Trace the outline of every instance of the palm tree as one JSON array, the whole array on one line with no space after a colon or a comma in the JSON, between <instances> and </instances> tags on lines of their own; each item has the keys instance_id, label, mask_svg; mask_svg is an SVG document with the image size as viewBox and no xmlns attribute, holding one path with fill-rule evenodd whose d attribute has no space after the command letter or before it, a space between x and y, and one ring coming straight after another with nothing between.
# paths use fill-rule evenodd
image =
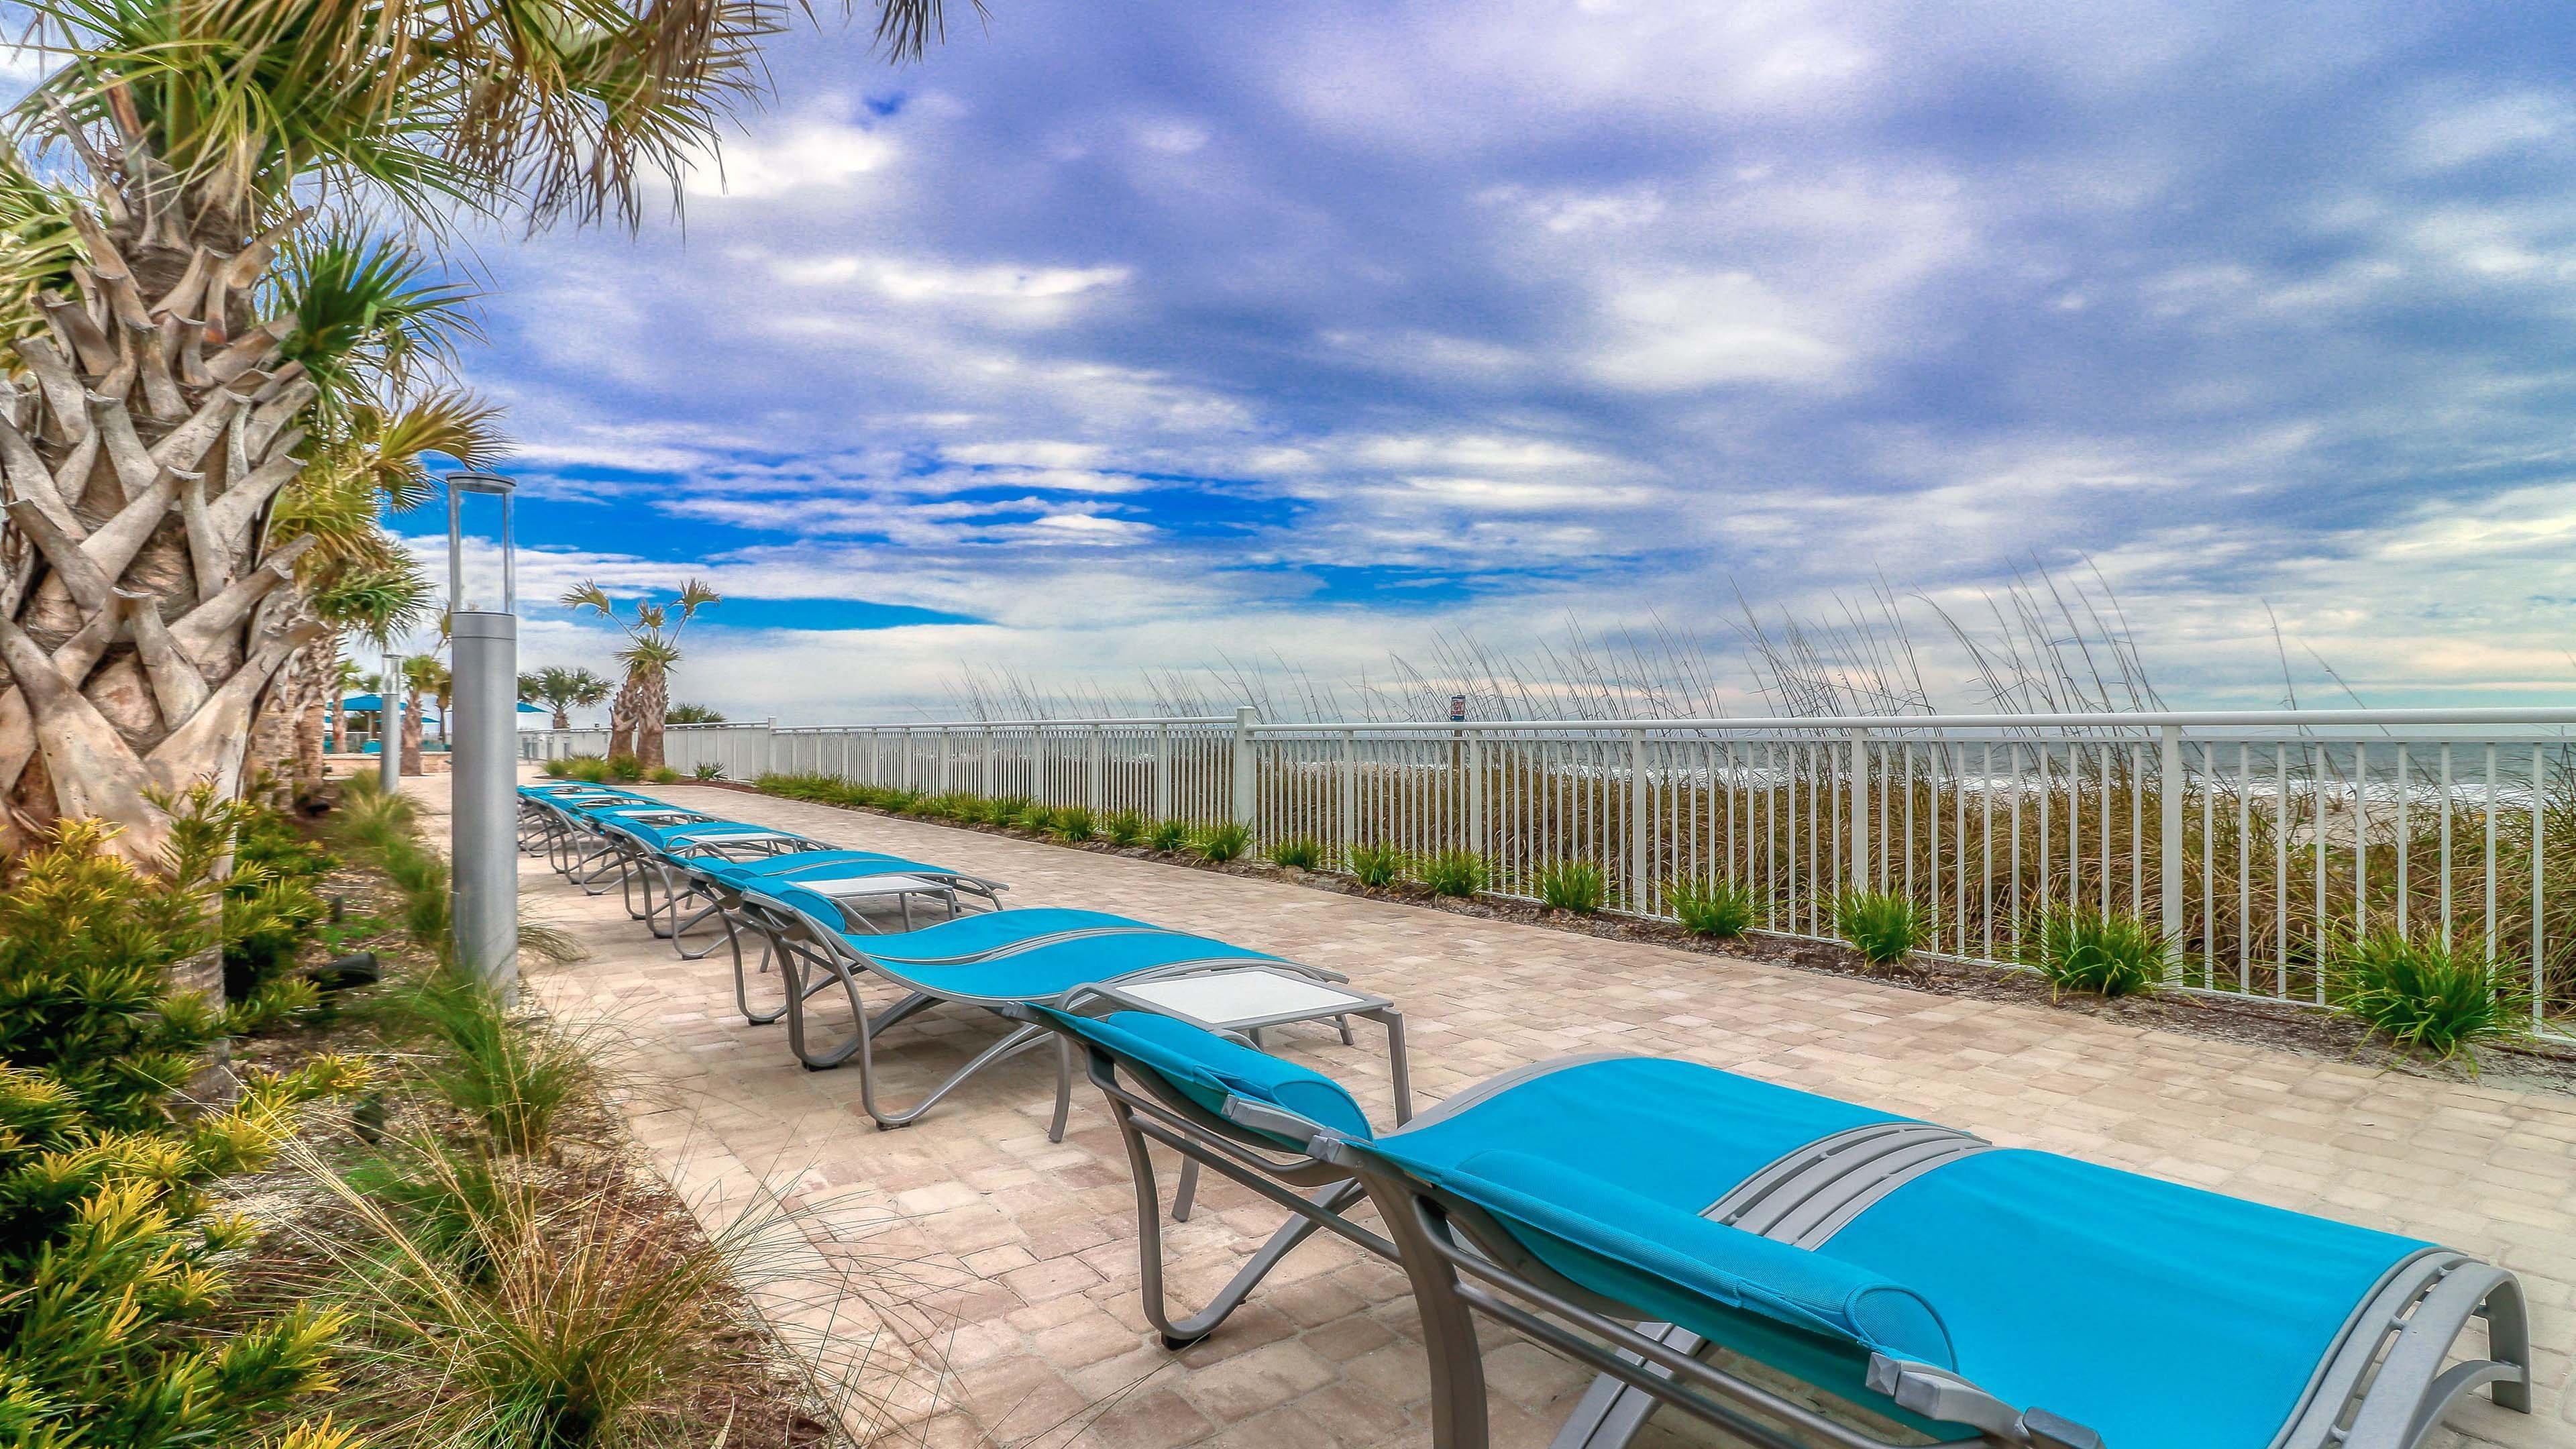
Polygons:
<instances>
[{"instance_id":1,"label":"palm tree","mask_svg":"<svg viewBox=\"0 0 2576 1449\"><path fill-rule=\"evenodd\" d=\"M721 596L698 580L687 580L673 603L668 606L637 600L632 621L620 619L608 594L596 583L586 582L563 596L562 603L569 608L591 610L623 628L629 643L614 656L626 666L626 676L611 705L610 754L633 753L647 769L664 765L663 732L669 701L668 672L682 657L677 638L688 621L702 608L721 602Z\"/></svg>"},{"instance_id":2,"label":"palm tree","mask_svg":"<svg viewBox=\"0 0 2576 1449\"><path fill-rule=\"evenodd\" d=\"M101 816L122 826L116 848L142 864L158 863L169 825L158 799L201 779L232 795L241 787L255 712L290 659L335 630L318 561L328 535L279 500L301 475L382 441L395 419L480 405L419 390L406 369L458 334L462 293L435 280L435 249L454 216L635 225L649 187L676 180L691 155L713 145L725 105L756 86L756 41L778 23L762 0L641 5L564 0L477 7L356 0L31 0L37 50L60 64L13 111L17 147L0 157L0 326L16 376L0 380L0 465L9 490L0 548L0 848L57 815ZM940 0L877 0L879 37L896 56L916 54L940 31ZM366 219L401 223L401 240L365 241ZM361 592L385 582L362 563L340 581ZM300 491L326 502L336 477Z\"/></svg>"},{"instance_id":3,"label":"palm tree","mask_svg":"<svg viewBox=\"0 0 2576 1449\"><path fill-rule=\"evenodd\" d=\"M519 677L518 694L521 702L545 705L552 711L552 727L557 730L571 729L570 710L575 707L593 707L608 699L612 685L607 680L586 668L570 669L559 666L548 667Z\"/></svg>"},{"instance_id":4,"label":"palm tree","mask_svg":"<svg viewBox=\"0 0 2576 1449\"><path fill-rule=\"evenodd\" d=\"M670 707L666 712L664 718L666 725L709 724L721 724L726 722L726 716L711 707L694 704L680 704Z\"/></svg>"}]
</instances>

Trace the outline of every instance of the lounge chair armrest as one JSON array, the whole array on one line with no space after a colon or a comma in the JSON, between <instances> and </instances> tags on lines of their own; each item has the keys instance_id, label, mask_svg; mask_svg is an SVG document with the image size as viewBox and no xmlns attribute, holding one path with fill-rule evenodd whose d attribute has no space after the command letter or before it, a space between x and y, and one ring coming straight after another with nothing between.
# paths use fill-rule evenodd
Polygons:
<instances>
[{"instance_id":1,"label":"lounge chair armrest","mask_svg":"<svg viewBox=\"0 0 2576 1449\"><path fill-rule=\"evenodd\" d=\"M1970 1425L2009 1442L2028 1443L2035 1449L2105 1449L2098 1433L2044 1410L2019 1411L1953 1372L1923 1363L1897 1360L1883 1353L1872 1354L1866 1380L1867 1386L1909 1411L1929 1419Z\"/></svg>"},{"instance_id":2,"label":"lounge chair armrest","mask_svg":"<svg viewBox=\"0 0 2576 1449\"><path fill-rule=\"evenodd\" d=\"M1297 1114L1230 1094L1222 1104L1221 1116L1237 1125L1274 1135L1302 1145L1312 1145L1320 1131L1319 1124Z\"/></svg>"}]
</instances>

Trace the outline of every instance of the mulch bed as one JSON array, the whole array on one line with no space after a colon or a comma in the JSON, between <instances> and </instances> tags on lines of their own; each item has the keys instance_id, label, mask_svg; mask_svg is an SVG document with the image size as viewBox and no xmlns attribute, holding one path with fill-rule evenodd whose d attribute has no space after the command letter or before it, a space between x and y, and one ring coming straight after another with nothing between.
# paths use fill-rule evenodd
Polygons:
<instances>
[{"instance_id":1,"label":"mulch bed","mask_svg":"<svg viewBox=\"0 0 2576 1449\"><path fill-rule=\"evenodd\" d=\"M811 1449L850 1442L797 1360L770 1332L739 1287L707 1302L698 1365L682 1401L665 1406L682 1443L739 1445L739 1449ZM687 1205L632 1144L619 1113L604 1099L572 1103L552 1130L548 1160L527 1167L549 1199L613 1207L616 1238L678 1251L703 1248L707 1234ZM317 941L305 953L308 967L341 952L375 951L388 984L434 967L434 956L412 943L399 925L403 897L381 874L343 859L315 888L340 905L339 925L357 927L334 947ZM237 1043L236 1062L278 1068L326 1050L383 1058L389 1048L369 1023L366 998L381 987L361 988L336 1000L314 1025ZM253 1251L237 1275L246 1308L281 1307L303 1296L329 1268L289 1234L269 1233ZM348 1210L301 1172L285 1168L227 1185L238 1206L269 1223L298 1218L308 1225L348 1220ZM391 1136L408 1126L439 1125L443 1108L389 1083L380 1131ZM343 1163L363 1150L353 1117L317 1120L307 1135L326 1162Z\"/></svg>"},{"instance_id":2,"label":"mulch bed","mask_svg":"<svg viewBox=\"0 0 2576 1449\"><path fill-rule=\"evenodd\" d=\"M1098 842L1068 843L1027 831L978 823L924 820L933 824L1178 867L1296 884L1307 888L1471 916L1879 982L1934 994L2044 1006L2117 1023L2349 1061L2418 1076L2576 1093L2576 1048L2538 1041L2480 1047L2475 1061L2436 1062L2396 1050L2351 1019L2293 1003L2187 992L2109 999L2087 994L2056 995L2034 974L1947 959L1920 957L1902 971L1876 971L1855 951L1841 943L1759 933L1728 941L1695 936L1673 923L1613 914L1582 915L1492 896L1443 897L1414 882L1373 889L1341 876L1246 859L1221 863ZM767 796L752 784L692 781L696 785ZM834 806L852 813L921 820L864 806Z\"/></svg>"}]
</instances>

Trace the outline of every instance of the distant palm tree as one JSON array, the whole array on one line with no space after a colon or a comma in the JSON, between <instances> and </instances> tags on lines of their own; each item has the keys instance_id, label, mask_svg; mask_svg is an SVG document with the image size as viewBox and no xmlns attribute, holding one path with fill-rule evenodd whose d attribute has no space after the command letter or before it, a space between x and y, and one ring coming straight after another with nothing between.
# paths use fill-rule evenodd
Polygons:
<instances>
[{"instance_id":1,"label":"distant palm tree","mask_svg":"<svg viewBox=\"0 0 2576 1449\"><path fill-rule=\"evenodd\" d=\"M414 655L404 659L402 669L406 698L400 726L401 774L418 775L425 773L422 757L423 722L422 707L424 695L441 703L441 739L445 738L445 702L452 688L452 675L446 663L432 655Z\"/></svg>"},{"instance_id":2,"label":"distant palm tree","mask_svg":"<svg viewBox=\"0 0 2576 1449\"><path fill-rule=\"evenodd\" d=\"M665 723L673 725L712 724L726 723L726 715L710 707L696 704L679 704L670 707L664 715Z\"/></svg>"},{"instance_id":3,"label":"distant palm tree","mask_svg":"<svg viewBox=\"0 0 2576 1449\"><path fill-rule=\"evenodd\" d=\"M519 677L518 694L521 702L544 705L552 711L552 728L565 731L571 728L570 709L595 707L608 699L612 687L610 682L586 668L570 669L559 666L548 667Z\"/></svg>"},{"instance_id":4,"label":"distant palm tree","mask_svg":"<svg viewBox=\"0 0 2576 1449\"><path fill-rule=\"evenodd\" d=\"M598 584L587 582L563 596L564 606L593 611L624 629L629 643L614 656L626 667L626 676L611 705L610 754L632 753L648 769L664 765L663 730L669 704L668 673L683 658L677 642L681 631L698 610L721 602L721 595L694 578L685 583L672 605L658 605L638 600L632 620L619 619L612 600Z\"/></svg>"}]
</instances>

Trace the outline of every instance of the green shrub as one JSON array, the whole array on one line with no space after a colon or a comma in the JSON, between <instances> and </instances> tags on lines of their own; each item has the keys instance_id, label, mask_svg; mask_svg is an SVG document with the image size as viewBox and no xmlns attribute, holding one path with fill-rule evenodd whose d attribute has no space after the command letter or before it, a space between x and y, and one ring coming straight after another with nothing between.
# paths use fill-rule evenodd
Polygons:
<instances>
[{"instance_id":1,"label":"green shrub","mask_svg":"<svg viewBox=\"0 0 2576 1449\"><path fill-rule=\"evenodd\" d=\"M1206 824L1189 835L1189 848L1203 859L1212 863L1223 863L1236 859L1245 853L1250 843L1250 829L1241 823L1228 821Z\"/></svg>"},{"instance_id":2,"label":"green shrub","mask_svg":"<svg viewBox=\"0 0 2576 1449\"><path fill-rule=\"evenodd\" d=\"M2152 993L2165 981L2169 959L2162 933L2154 926L2125 914L2110 915L2058 905L2050 907L2025 931L2017 953L2020 960L2048 980L2054 992L2081 991L2108 997Z\"/></svg>"},{"instance_id":3,"label":"green shrub","mask_svg":"<svg viewBox=\"0 0 2576 1449\"><path fill-rule=\"evenodd\" d=\"M1165 820L1156 822L1143 834L1147 848L1160 853L1177 853L1188 845L1191 831L1185 822Z\"/></svg>"},{"instance_id":4,"label":"green shrub","mask_svg":"<svg viewBox=\"0 0 2576 1449\"><path fill-rule=\"evenodd\" d=\"M1058 809L1050 825L1050 832L1058 839L1068 843L1080 843L1090 841L1098 831L1092 811L1087 807L1076 805Z\"/></svg>"},{"instance_id":5,"label":"green shrub","mask_svg":"<svg viewBox=\"0 0 2576 1449\"><path fill-rule=\"evenodd\" d=\"M668 785L681 782L685 777L676 769L667 765L653 767L643 777L651 783Z\"/></svg>"},{"instance_id":6,"label":"green shrub","mask_svg":"<svg viewBox=\"0 0 2576 1449\"><path fill-rule=\"evenodd\" d=\"M985 817L988 823L1000 827L1011 828L1032 811L1040 808L1032 798L1023 794L998 796L988 803Z\"/></svg>"},{"instance_id":7,"label":"green shrub","mask_svg":"<svg viewBox=\"0 0 2576 1449\"><path fill-rule=\"evenodd\" d=\"M884 791L875 802L876 807L889 813L907 815L916 813L922 798L919 792L901 788L892 788Z\"/></svg>"},{"instance_id":8,"label":"green shrub","mask_svg":"<svg viewBox=\"0 0 2576 1449\"><path fill-rule=\"evenodd\" d=\"M1108 814L1101 823L1102 834L1109 843L1120 848L1132 847L1142 840L1148 825L1141 813L1131 810L1123 810Z\"/></svg>"},{"instance_id":9,"label":"green shrub","mask_svg":"<svg viewBox=\"0 0 2576 1449\"><path fill-rule=\"evenodd\" d=\"M548 762L547 774L559 779L568 779L590 783L606 783L611 777L611 763L600 756L579 755ZM364 772L353 778L366 778Z\"/></svg>"},{"instance_id":10,"label":"green shrub","mask_svg":"<svg viewBox=\"0 0 2576 1449\"><path fill-rule=\"evenodd\" d=\"M1282 839L1271 846L1267 853L1270 860L1281 866L1302 870L1313 870L1320 864L1323 849L1314 836L1301 834Z\"/></svg>"},{"instance_id":11,"label":"green shrub","mask_svg":"<svg viewBox=\"0 0 2576 1449\"><path fill-rule=\"evenodd\" d=\"M621 783L634 783L643 780L645 773L645 768L640 759L633 754L619 753L609 757L606 763L606 775L609 780Z\"/></svg>"},{"instance_id":12,"label":"green shrub","mask_svg":"<svg viewBox=\"0 0 2576 1449\"><path fill-rule=\"evenodd\" d=\"M1546 907L1582 914L1592 914L1600 909L1606 898L1606 879L1599 865L1586 861L1566 861L1543 870L1538 879L1538 897Z\"/></svg>"},{"instance_id":13,"label":"green shrub","mask_svg":"<svg viewBox=\"0 0 2576 1449\"><path fill-rule=\"evenodd\" d=\"M1888 968L1902 963L1930 941L1930 928L1922 910L1910 899L1893 893L1851 890L1839 894L1834 901L1836 929L1843 939L1857 950L1872 968Z\"/></svg>"},{"instance_id":14,"label":"green shrub","mask_svg":"<svg viewBox=\"0 0 2576 1449\"><path fill-rule=\"evenodd\" d=\"M315 1304L257 1317L235 1308L231 1258L254 1233L245 1219L214 1211L207 1187L217 1178L263 1167L293 1132L302 1105L362 1089L365 1067L341 1056L317 1056L285 1074L239 1068L240 1092L229 1108L189 1111L180 1094L232 1020L200 996L173 986L171 968L218 942L221 920L207 908L245 809L201 787L186 797L174 821L167 879L146 878L106 851L107 827L95 820L66 820L21 852L0 899L0 1145L0 1405L0 1442L74 1449L261 1443L331 1383L331 1357L346 1316ZM291 1431L315 1444L310 1420Z\"/></svg>"},{"instance_id":15,"label":"green shrub","mask_svg":"<svg viewBox=\"0 0 2576 1449\"><path fill-rule=\"evenodd\" d=\"M1403 876L1407 861L1406 853L1393 846L1371 844L1352 847L1348 853L1346 863L1347 869L1364 887L1381 888L1392 884Z\"/></svg>"},{"instance_id":16,"label":"green shrub","mask_svg":"<svg viewBox=\"0 0 2576 1449\"><path fill-rule=\"evenodd\" d=\"M1731 880L1718 880L1703 885L1683 884L1667 888L1665 899L1667 908L1691 935L1729 940L1741 936L1757 918L1757 900L1749 889Z\"/></svg>"},{"instance_id":17,"label":"green shrub","mask_svg":"<svg viewBox=\"0 0 2576 1449\"><path fill-rule=\"evenodd\" d=\"M2410 939L2384 927L2338 947L2328 964L2327 991L2332 1004L2405 1050L2447 1061L2478 1045L2518 1037L2528 1032L2529 997L2516 967L2454 943L2433 939Z\"/></svg>"},{"instance_id":18,"label":"green shrub","mask_svg":"<svg viewBox=\"0 0 2576 1449\"><path fill-rule=\"evenodd\" d=\"M551 779L565 779L570 773L570 760L566 758L553 758L544 762L541 768L543 773Z\"/></svg>"},{"instance_id":19,"label":"green shrub","mask_svg":"<svg viewBox=\"0 0 2576 1449\"><path fill-rule=\"evenodd\" d=\"M698 782L711 782L725 780L724 768L719 764L710 762L696 765L691 772L691 777Z\"/></svg>"},{"instance_id":20,"label":"green shrub","mask_svg":"<svg viewBox=\"0 0 2576 1449\"><path fill-rule=\"evenodd\" d=\"M1418 878L1437 895L1452 897L1472 896L1486 889L1490 874L1486 860L1476 852L1454 848L1441 851L1422 860L1417 867Z\"/></svg>"}]
</instances>

